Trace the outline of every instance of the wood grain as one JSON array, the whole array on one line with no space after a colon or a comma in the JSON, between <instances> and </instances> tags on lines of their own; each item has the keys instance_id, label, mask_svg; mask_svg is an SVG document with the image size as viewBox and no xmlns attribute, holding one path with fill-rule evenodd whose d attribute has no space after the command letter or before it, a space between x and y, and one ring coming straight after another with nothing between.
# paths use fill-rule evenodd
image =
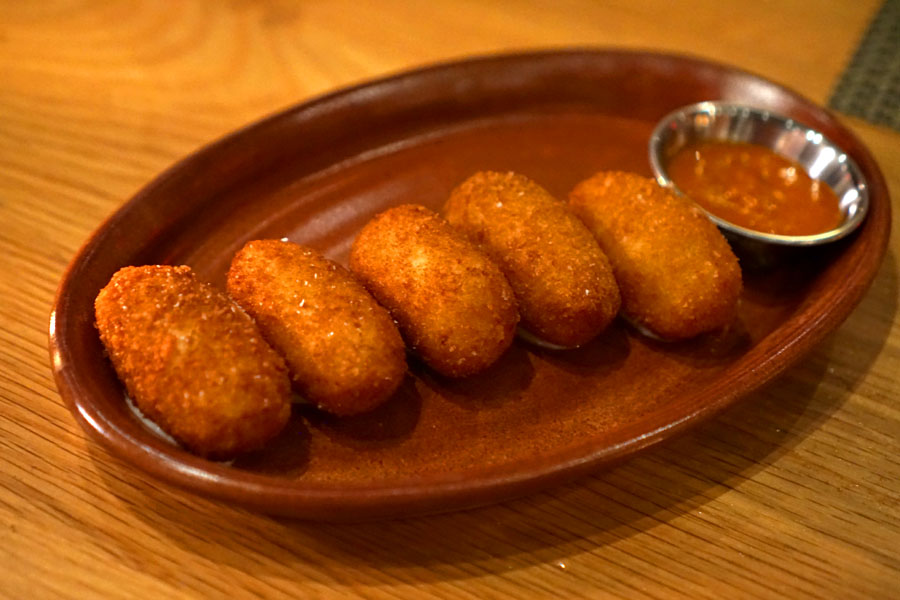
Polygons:
<instances>
[{"instance_id":1,"label":"wood grain","mask_svg":"<svg viewBox=\"0 0 900 600\"><path fill-rule=\"evenodd\" d=\"M75 251L108 214L158 172L192 150L254 119L328 90L421 64L491 51L589 44L652 48L700 55L755 71L823 104L878 2L840 2L723 3L705 0L686 5L655 0L625 1L366 3L84 1L0 2L0 433L0 595L10 598L284 597L445 598L545 597L894 597L900 580L900 433L897 242L895 238L870 292L844 325L801 364L721 418L624 465L560 488L502 505L444 516L348 526L275 519L210 502L159 484L118 460L85 435L59 400L47 362L47 319L56 284ZM900 133L846 118L880 163L894 198L900 197Z\"/></svg>"}]
</instances>

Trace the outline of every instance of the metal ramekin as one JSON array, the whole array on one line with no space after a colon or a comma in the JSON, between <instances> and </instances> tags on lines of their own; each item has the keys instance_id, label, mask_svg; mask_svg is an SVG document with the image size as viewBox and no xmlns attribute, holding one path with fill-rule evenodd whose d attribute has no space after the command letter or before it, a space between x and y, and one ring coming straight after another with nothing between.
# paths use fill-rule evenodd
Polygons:
<instances>
[{"instance_id":1,"label":"metal ramekin","mask_svg":"<svg viewBox=\"0 0 900 600\"><path fill-rule=\"evenodd\" d=\"M820 133L791 119L769 111L730 103L708 101L686 106L671 113L659 122L649 140L649 159L658 183L681 193L668 175L667 165L672 156L688 143L707 140L742 142L760 145L800 164L811 177L829 185L837 195L843 219L836 228L820 234L796 236L765 233L738 226L707 212L708 216L721 230L739 253L759 264L767 264L779 255L778 248L817 246L835 241L850 235L864 221L869 205L868 187L857 165L843 150Z\"/></svg>"}]
</instances>

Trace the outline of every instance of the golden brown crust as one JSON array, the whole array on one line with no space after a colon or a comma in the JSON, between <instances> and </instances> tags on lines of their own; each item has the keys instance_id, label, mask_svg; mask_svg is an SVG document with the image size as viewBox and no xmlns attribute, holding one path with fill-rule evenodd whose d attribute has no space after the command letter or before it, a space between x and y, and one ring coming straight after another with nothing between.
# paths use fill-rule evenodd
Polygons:
<instances>
[{"instance_id":1,"label":"golden brown crust","mask_svg":"<svg viewBox=\"0 0 900 600\"><path fill-rule=\"evenodd\" d=\"M430 366L444 375L455 377L470 375L487 367L497 360L512 342L518 317L513 293L499 268L470 242L432 211L417 205L404 205L389 210L377 216L364 227L355 241L351 251L350 266L378 301L390 311L407 343Z\"/></svg>"},{"instance_id":2,"label":"golden brown crust","mask_svg":"<svg viewBox=\"0 0 900 600\"><path fill-rule=\"evenodd\" d=\"M267 341L286 358L295 388L307 399L326 411L342 416L356 414L370 410L391 396L403 380L406 371L405 350L400 334L387 311L379 305L350 272L311 249L293 243L274 240L249 241L233 258L227 281L229 294L257 323Z\"/></svg>"},{"instance_id":3,"label":"golden brown crust","mask_svg":"<svg viewBox=\"0 0 900 600\"><path fill-rule=\"evenodd\" d=\"M198 281L188 266L144 266L121 268L100 292L95 302L96 325L114 367L136 405L145 415L195 454L223 460L259 448L281 430L290 416L290 384L284 362L264 340L251 319L217 290Z\"/></svg>"},{"instance_id":4,"label":"golden brown crust","mask_svg":"<svg viewBox=\"0 0 900 600\"><path fill-rule=\"evenodd\" d=\"M589 228L610 260L622 295L624 315L664 339L683 339L727 326L734 319L742 287L741 274L737 260L723 236L699 208L689 201L660 186L651 179L625 172L601 172L577 185L570 195L570 206Z\"/></svg>"},{"instance_id":5,"label":"golden brown crust","mask_svg":"<svg viewBox=\"0 0 900 600\"><path fill-rule=\"evenodd\" d=\"M528 331L553 344L569 347L579 346L593 338L608 326L620 308L619 291L608 260L587 228L565 205L527 177L514 173L478 172L453 190L444 208L447 221L462 231L500 266L516 296L523 325Z\"/></svg>"}]
</instances>

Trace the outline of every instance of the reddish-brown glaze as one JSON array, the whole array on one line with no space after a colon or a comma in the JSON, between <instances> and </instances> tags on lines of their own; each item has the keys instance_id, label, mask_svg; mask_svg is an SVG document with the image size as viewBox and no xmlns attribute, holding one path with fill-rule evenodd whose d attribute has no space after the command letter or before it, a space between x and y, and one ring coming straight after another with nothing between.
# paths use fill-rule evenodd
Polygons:
<instances>
[{"instance_id":1,"label":"reddish-brown glaze","mask_svg":"<svg viewBox=\"0 0 900 600\"><path fill-rule=\"evenodd\" d=\"M60 391L82 424L125 459L167 481L207 495L268 512L323 519L352 519L430 513L494 502L572 478L633 454L707 418L777 375L837 326L863 296L883 255L890 228L890 204L884 180L866 147L824 110L788 90L743 72L688 58L624 51L571 51L492 57L414 72L313 101L256 124L185 159L153 181L100 228L77 255L61 283L51 325L51 354ZM554 197L565 197L575 183L604 168L649 174L646 141L657 120L679 106L711 98L744 102L783 113L816 128L848 152L868 179L872 205L867 221L854 237L762 277L747 277L737 325L723 338L702 338L667 346L639 337L616 322L594 341L571 353L543 351L518 341L487 372L462 380L443 379L411 364L413 375L388 402L369 414L346 420L302 413L289 429L310 433L296 436L295 459L283 435L266 455L233 466L211 463L173 447L145 428L122 403L123 390L106 360L91 319L93 297L117 269L126 264L187 263L204 279L222 287L231 256L249 239L290 237L344 263L355 235L372 216L391 206L412 202L438 209L458 182L477 170L517 171L541 182Z\"/></svg>"}]
</instances>

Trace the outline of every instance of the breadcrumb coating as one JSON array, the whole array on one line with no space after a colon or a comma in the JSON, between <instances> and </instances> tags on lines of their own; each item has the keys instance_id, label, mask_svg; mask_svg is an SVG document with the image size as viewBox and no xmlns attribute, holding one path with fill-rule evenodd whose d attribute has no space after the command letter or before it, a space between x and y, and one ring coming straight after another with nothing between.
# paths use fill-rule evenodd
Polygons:
<instances>
[{"instance_id":1,"label":"breadcrumb coating","mask_svg":"<svg viewBox=\"0 0 900 600\"><path fill-rule=\"evenodd\" d=\"M189 450L199 455L215 459L226 459L259 448L281 431L290 416L290 382L284 361L265 341L253 321L218 290L197 280L190 268L185 266L143 266L121 268L100 292L95 302L96 326L115 369L137 407L150 419Z\"/></svg>"},{"instance_id":2,"label":"breadcrumb coating","mask_svg":"<svg viewBox=\"0 0 900 600\"><path fill-rule=\"evenodd\" d=\"M513 292L497 265L439 216L421 205L402 205L379 214L362 229L351 249L350 266L378 301L390 311L409 347L436 371L450 377L463 377L485 369L497 360L512 343L518 321L518 314Z\"/></svg>"},{"instance_id":3,"label":"breadcrumb coating","mask_svg":"<svg viewBox=\"0 0 900 600\"><path fill-rule=\"evenodd\" d=\"M454 189L444 208L446 219L454 226L462 231L499 265L515 293L524 328L546 341L559 346L574 347L586 343L606 328L616 315L621 304L619 291L608 260L591 233L566 205L527 177L515 173L478 172Z\"/></svg>"},{"instance_id":4,"label":"breadcrumb coating","mask_svg":"<svg viewBox=\"0 0 900 600\"><path fill-rule=\"evenodd\" d=\"M371 410L392 395L404 378L406 371L405 346L388 312L380 306L349 271L310 248L286 241L259 240L249 242L235 255L228 274L227 285L229 294L257 323L265 338L286 359L295 389L321 409L339 416L353 415Z\"/></svg>"},{"instance_id":5,"label":"breadcrumb coating","mask_svg":"<svg viewBox=\"0 0 900 600\"><path fill-rule=\"evenodd\" d=\"M623 312L627 318L662 338L672 340L687 338L726 327L735 318L742 287L741 273L738 261L724 237L702 211L691 202L658 185L654 180L627 172L601 172L578 184L570 194L570 206L589 228L610 260L622 296Z\"/></svg>"}]
</instances>

